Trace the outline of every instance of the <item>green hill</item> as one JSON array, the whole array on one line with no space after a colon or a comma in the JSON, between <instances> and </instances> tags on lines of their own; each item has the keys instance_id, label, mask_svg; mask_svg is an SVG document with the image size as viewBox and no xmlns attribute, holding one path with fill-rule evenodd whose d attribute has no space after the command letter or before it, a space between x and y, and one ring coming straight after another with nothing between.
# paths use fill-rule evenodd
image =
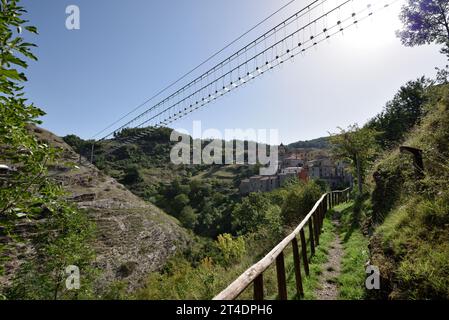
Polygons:
<instances>
[{"instance_id":1,"label":"green hill","mask_svg":"<svg viewBox=\"0 0 449 320\"><path fill-rule=\"evenodd\" d=\"M415 299L449 298L449 127L449 86L430 86L426 92L426 102L422 109L425 115L417 126L407 134L403 145L417 148L422 150L424 166L424 173L417 171L410 154L402 153L396 148L388 152L376 163L371 181L372 192L368 210L371 214L374 234L370 242L371 264L379 267L381 275L381 291L372 294L378 298Z\"/></svg>"},{"instance_id":2,"label":"green hill","mask_svg":"<svg viewBox=\"0 0 449 320\"><path fill-rule=\"evenodd\" d=\"M241 180L258 172L256 166L227 165L175 165L170 160L170 151L175 143L170 141L171 128L158 128L133 143L124 144L120 142L130 137L148 132L148 129L127 129L112 139L95 142L95 152L94 163L104 173L111 176L119 181L136 195L152 203L181 221L183 225L201 236L215 237L219 234L232 231L231 220L231 215L235 202L241 198L237 190ZM89 158L93 141L84 141L73 135L64 137L64 140L80 153Z\"/></svg>"},{"instance_id":3,"label":"green hill","mask_svg":"<svg viewBox=\"0 0 449 320\"><path fill-rule=\"evenodd\" d=\"M319 138L306 141L300 141L292 143L288 145L288 148L302 148L306 149L311 148L321 149L325 149L329 148L329 142L327 137L321 137Z\"/></svg>"}]
</instances>

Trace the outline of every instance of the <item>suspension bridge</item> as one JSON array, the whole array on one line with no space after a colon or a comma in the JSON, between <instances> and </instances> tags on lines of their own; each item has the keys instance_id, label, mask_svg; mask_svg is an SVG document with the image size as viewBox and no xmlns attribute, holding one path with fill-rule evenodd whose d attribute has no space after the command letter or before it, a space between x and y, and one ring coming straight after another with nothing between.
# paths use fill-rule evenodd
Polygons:
<instances>
[{"instance_id":1,"label":"suspension bridge","mask_svg":"<svg viewBox=\"0 0 449 320\"><path fill-rule=\"evenodd\" d=\"M394 4L397 0L314 0L273 27L217 63L211 68L181 86L175 87L194 72L230 47L239 40L295 1L292 0L220 50L209 58L110 125L100 131L91 138L101 141L118 137L123 130L130 128L143 128L139 132L117 140L118 145L110 149L106 155L112 153L125 144L133 143L151 133L157 128L166 127L221 98L229 93L245 87L248 83L253 81L265 74L271 72L295 57L303 55L332 38L343 34L347 30L355 27L362 22ZM122 124L123 121L140 109L145 109L136 116ZM163 93L167 94L155 104L154 99L161 97ZM91 162L94 156L94 148L92 147Z\"/></svg>"}]
</instances>

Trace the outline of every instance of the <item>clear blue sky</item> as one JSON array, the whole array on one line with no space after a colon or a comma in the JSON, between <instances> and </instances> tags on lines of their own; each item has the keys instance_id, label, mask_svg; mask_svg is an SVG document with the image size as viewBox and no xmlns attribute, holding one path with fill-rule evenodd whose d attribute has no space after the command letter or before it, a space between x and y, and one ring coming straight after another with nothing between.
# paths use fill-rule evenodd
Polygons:
<instances>
[{"instance_id":1,"label":"clear blue sky","mask_svg":"<svg viewBox=\"0 0 449 320\"><path fill-rule=\"evenodd\" d=\"M287 2L289 0L134 0L130 1L108 0L24 0L23 4L29 11L28 17L39 29L40 35L32 39L40 46L36 51L40 61L29 68L29 81L26 87L28 98L47 112L43 126L59 135L73 133L85 138L89 138L216 51ZM391 99L399 86L422 75L435 76L434 66L444 66L445 59L435 46L404 48L394 34L400 23L397 18L401 2L387 11L321 46L270 74L180 121L172 126L191 130L193 120L201 120L205 128L279 129L282 142L287 143L326 135L338 126L345 126L356 122L362 124L381 110L387 100ZM299 0L234 47L241 46L310 1ZM70 31L65 28L65 7L71 4L78 5L81 11L81 30Z\"/></svg>"}]
</instances>

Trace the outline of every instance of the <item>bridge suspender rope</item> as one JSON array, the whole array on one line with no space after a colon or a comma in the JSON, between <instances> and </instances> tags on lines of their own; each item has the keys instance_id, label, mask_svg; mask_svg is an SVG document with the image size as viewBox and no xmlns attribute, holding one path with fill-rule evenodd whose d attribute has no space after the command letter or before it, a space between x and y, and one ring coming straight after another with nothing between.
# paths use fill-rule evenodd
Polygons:
<instances>
[{"instance_id":1,"label":"bridge suspender rope","mask_svg":"<svg viewBox=\"0 0 449 320\"><path fill-rule=\"evenodd\" d=\"M309 239L311 256L314 256L315 248L319 243L319 239L322 232L323 222L328 210L341 203L349 201L350 188L339 191L333 191L322 195L308 214L296 228L293 232L286 237L261 260L249 268L225 289L216 296L213 300L235 300L248 287L253 283L253 296L254 300L263 300L264 296L264 285L263 274L271 265L275 263L276 267L278 291L278 299L283 300L288 300L284 256L284 251L290 243L292 245L296 287L298 297L304 296L301 269L301 257L305 275L309 276L309 269L305 234L304 229L307 224L309 230L308 235ZM301 256L300 253L297 237L300 236L301 248Z\"/></svg>"}]
</instances>

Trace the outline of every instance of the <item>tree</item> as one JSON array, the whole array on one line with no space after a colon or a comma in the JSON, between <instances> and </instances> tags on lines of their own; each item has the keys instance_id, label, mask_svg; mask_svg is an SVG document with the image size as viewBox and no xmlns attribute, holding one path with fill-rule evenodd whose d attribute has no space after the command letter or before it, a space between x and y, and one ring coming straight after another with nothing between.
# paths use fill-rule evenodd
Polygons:
<instances>
[{"instance_id":1,"label":"tree","mask_svg":"<svg viewBox=\"0 0 449 320\"><path fill-rule=\"evenodd\" d=\"M353 170L356 174L357 178L359 196L361 195L363 190L362 184L364 180L366 171L370 162L374 160L378 147L376 141L376 137L380 134L375 130L367 127L363 128L359 128L357 124L349 126L347 130L339 128L340 132L337 134L331 134L330 140L331 146L331 152L334 158L339 160L348 161L351 163Z\"/></svg>"},{"instance_id":2,"label":"tree","mask_svg":"<svg viewBox=\"0 0 449 320\"><path fill-rule=\"evenodd\" d=\"M141 182L142 180L142 178L139 169L137 165L130 165L125 168L125 172L122 182L127 185L130 185Z\"/></svg>"},{"instance_id":3,"label":"tree","mask_svg":"<svg viewBox=\"0 0 449 320\"><path fill-rule=\"evenodd\" d=\"M75 152L86 157L90 158L92 147L95 142L94 140L90 140L86 141L75 135L71 134L64 137L63 138L64 142L65 142L72 147Z\"/></svg>"},{"instance_id":4,"label":"tree","mask_svg":"<svg viewBox=\"0 0 449 320\"><path fill-rule=\"evenodd\" d=\"M198 215L195 211L191 206L185 206L182 210L179 219L183 226L189 229L194 230L195 226L197 225Z\"/></svg>"},{"instance_id":5,"label":"tree","mask_svg":"<svg viewBox=\"0 0 449 320\"><path fill-rule=\"evenodd\" d=\"M222 234L217 237L217 241L214 243L220 252L221 257L223 266L227 267L228 266L239 261L242 258L246 251L244 238L242 237L233 238L230 234Z\"/></svg>"},{"instance_id":6,"label":"tree","mask_svg":"<svg viewBox=\"0 0 449 320\"><path fill-rule=\"evenodd\" d=\"M178 195L173 199L173 204L172 206L175 211L174 214L175 216L179 216L184 208L185 207L189 204L190 201L188 196L186 194L182 194L182 193Z\"/></svg>"},{"instance_id":7,"label":"tree","mask_svg":"<svg viewBox=\"0 0 449 320\"><path fill-rule=\"evenodd\" d=\"M61 153L48 144L41 142L31 131L36 124L40 124L39 118L45 114L42 110L27 102L23 90L23 82L28 81L23 71L28 67L27 60L37 60L30 49L36 46L24 40L22 33L26 31L37 35L37 29L22 18L26 10L18 4L19 0L0 0L0 162L16 169L11 174L0 182L0 228L12 238L6 245L13 251L14 246L9 246L17 237L15 226L19 219L27 218L28 224L40 220L35 226L39 232L30 237L34 244L34 258L21 264L21 269L16 276L6 297L20 299L48 299L86 297L91 288L88 279L90 263L93 257L93 252L88 244L93 234L92 225L85 213L73 207L65 199L65 195L60 185L49 178L47 172L48 165L56 163ZM64 269L70 265L77 265L85 277L78 292L68 292L63 285L65 278ZM1 252L5 246L0 246Z\"/></svg>"},{"instance_id":8,"label":"tree","mask_svg":"<svg viewBox=\"0 0 449 320\"><path fill-rule=\"evenodd\" d=\"M403 6L400 17L404 25L403 30L398 31L397 35L405 46L414 46L433 43L441 44L445 47L440 51L449 57L449 2L446 0L408 0L407 4Z\"/></svg>"},{"instance_id":9,"label":"tree","mask_svg":"<svg viewBox=\"0 0 449 320\"><path fill-rule=\"evenodd\" d=\"M251 193L247 198L243 198L242 202L236 205L234 209L232 214L233 220L233 227L239 234L243 234L257 230L259 226L265 224L267 221L266 213L270 210L271 204L267 196L260 193Z\"/></svg>"},{"instance_id":10,"label":"tree","mask_svg":"<svg viewBox=\"0 0 449 320\"><path fill-rule=\"evenodd\" d=\"M316 202L320 197L322 195L322 191L319 185L315 181L311 181L306 183L302 182L291 184L289 187L289 192L285 201L282 207L282 217L285 224L295 224L306 216L313 207Z\"/></svg>"},{"instance_id":11,"label":"tree","mask_svg":"<svg viewBox=\"0 0 449 320\"><path fill-rule=\"evenodd\" d=\"M379 132L377 139L382 148L387 149L395 146L403 140L405 134L418 123L425 113L424 106L427 100L426 93L429 81L426 78L422 77L414 81L409 81L406 85L402 86L398 92L394 97L392 101L389 101L383 111L369 122L366 126Z\"/></svg>"},{"instance_id":12,"label":"tree","mask_svg":"<svg viewBox=\"0 0 449 320\"><path fill-rule=\"evenodd\" d=\"M11 166L20 166L20 170L15 171L7 183L6 188L0 188L0 216L6 216L13 217L15 213L26 212L35 200L37 190L49 187L45 177L45 164L55 159L55 152L47 145L39 142L36 137L30 135L28 128L30 124L39 124L40 122L37 118L45 114L42 110L31 104L27 104L22 91L21 82L25 82L27 79L23 72L19 72L17 68L26 69L28 65L24 58L37 60L30 50L36 45L25 42L20 35L27 21L22 19L23 8L18 6L16 1L1 1L0 8L0 147L0 160L2 164L7 164ZM24 29L37 34L36 28L26 25Z\"/></svg>"}]
</instances>

